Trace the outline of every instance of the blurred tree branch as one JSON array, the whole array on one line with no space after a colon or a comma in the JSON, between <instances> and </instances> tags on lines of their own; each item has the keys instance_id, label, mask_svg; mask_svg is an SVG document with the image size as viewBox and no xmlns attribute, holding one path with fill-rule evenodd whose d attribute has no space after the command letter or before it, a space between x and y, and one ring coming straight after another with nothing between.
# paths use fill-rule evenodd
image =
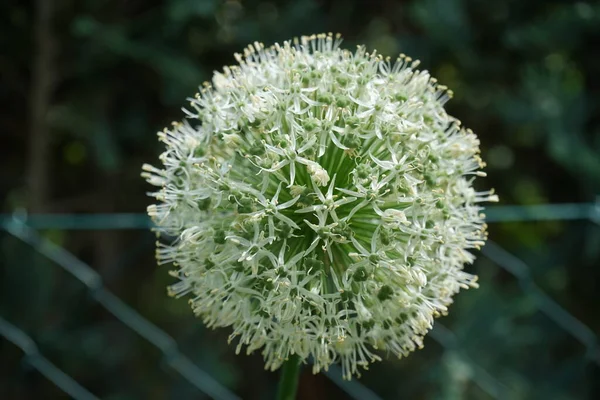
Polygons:
<instances>
[{"instance_id":1,"label":"blurred tree branch","mask_svg":"<svg viewBox=\"0 0 600 400\"><path fill-rule=\"evenodd\" d=\"M55 70L54 66L55 42L52 29L52 22L54 10L54 0L36 0L35 4L36 12L34 23L35 54L33 59L30 95L30 107L29 156L27 178L29 205L30 211L35 212L42 211L48 196L49 178L48 172L50 136L47 121L47 116L53 88L55 84Z\"/></svg>"}]
</instances>

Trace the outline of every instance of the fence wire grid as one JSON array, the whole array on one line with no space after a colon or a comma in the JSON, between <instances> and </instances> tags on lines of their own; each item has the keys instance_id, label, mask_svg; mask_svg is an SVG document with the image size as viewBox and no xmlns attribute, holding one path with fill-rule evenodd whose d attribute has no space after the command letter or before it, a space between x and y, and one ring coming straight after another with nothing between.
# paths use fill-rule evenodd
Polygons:
<instances>
[{"instance_id":1,"label":"fence wire grid","mask_svg":"<svg viewBox=\"0 0 600 400\"><path fill-rule=\"evenodd\" d=\"M21 211L11 215L0 215L0 227L58 265L86 286L93 299L125 325L145 339L162 353L164 363L204 394L217 400L239 400L238 396L196 365L180 351L175 340L104 287L101 277L95 270L66 250L40 235L36 229L78 229L89 230L112 229L143 229L152 227L150 220L143 214L104 214L82 215L72 214L34 215L28 216ZM587 361L600 366L600 347L597 335L587 326L562 307L548 295L534 282L530 268L527 264L492 241L488 241L481 253L516 279L524 293L532 297L537 308L571 336L585 346ZM93 400L98 398L47 359L28 334L0 316L0 335L23 351L23 360L68 395L79 400ZM600 202L584 204L552 204L528 206L499 206L486 208L487 222L535 221L546 220L588 220L600 226ZM463 351L459 339L450 329L437 322L429 336L443 347L444 352L456 357L469 368L469 379L491 397L495 399L512 399L512 389L493 376ZM324 374L351 398L358 400L380 400L379 396L357 380L347 381L342 379L340 367L333 366Z\"/></svg>"}]
</instances>

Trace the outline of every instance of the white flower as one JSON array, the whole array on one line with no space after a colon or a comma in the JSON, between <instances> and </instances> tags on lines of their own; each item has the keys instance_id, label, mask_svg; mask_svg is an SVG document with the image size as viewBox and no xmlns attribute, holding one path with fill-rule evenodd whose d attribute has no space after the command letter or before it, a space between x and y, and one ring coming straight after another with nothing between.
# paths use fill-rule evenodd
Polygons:
<instances>
[{"instance_id":1,"label":"white flower","mask_svg":"<svg viewBox=\"0 0 600 400\"><path fill-rule=\"evenodd\" d=\"M386 228L393 229L401 229L402 225L406 225L407 226L411 224L406 217L405 213L403 211L395 209L388 209L381 213L380 214L383 223Z\"/></svg>"},{"instance_id":2,"label":"white flower","mask_svg":"<svg viewBox=\"0 0 600 400\"><path fill-rule=\"evenodd\" d=\"M299 38L267 49L257 42L235 57L240 65L225 68L192 100L187 122L177 123L158 135L167 147L161 156L162 168L144 165L142 176L160 189L152 194L159 202L147 209L160 231L178 239L159 244L157 252L158 263L174 263L179 282L170 288L175 296L190 294L193 311L210 327L232 327L231 340L238 340L237 351L246 345L248 352L261 349L268 368L277 369L291 354L313 358L315 373L340 360L346 378L359 373L358 368L378 359L377 348L403 357L422 345L422 338L432 326L434 317L446 313L453 296L461 288L476 287L476 278L461 269L475 259L468 249L481 247L486 237L480 202L498 200L492 191L475 192L472 187L474 176L482 176L477 137L444 111L443 104L452 95L425 71L416 71L417 62L403 55L394 63L359 48L353 53L339 48L340 37L319 35Z\"/></svg>"},{"instance_id":3,"label":"white flower","mask_svg":"<svg viewBox=\"0 0 600 400\"><path fill-rule=\"evenodd\" d=\"M320 186L324 186L328 183L330 178L327 171L323 167L317 163L311 163L307 165L307 170L311 176L311 177L316 184Z\"/></svg>"}]
</instances>

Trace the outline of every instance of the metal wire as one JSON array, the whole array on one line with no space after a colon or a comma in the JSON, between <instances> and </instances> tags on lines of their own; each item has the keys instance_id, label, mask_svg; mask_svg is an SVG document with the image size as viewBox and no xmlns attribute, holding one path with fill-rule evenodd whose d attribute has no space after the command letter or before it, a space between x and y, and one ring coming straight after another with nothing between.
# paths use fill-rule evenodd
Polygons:
<instances>
[{"instance_id":1,"label":"metal wire","mask_svg":"<svg viewBox=\"0 0 600 400\"><path fill-rule=\"evenodd\" d=\"M39 351L34 341L20 329L10 323L0 316L0 335L21 349L25 354L24 360L71 397L78 400L99 400L96 397L72 378L66 374L45 358Z\"/></svg>"},{"instance_id":2,"label":"metal wire","mask_svg":"<svg viewBox=\"0 0 600 400\"><path fill-rule=\"evenodd\" d=\"M327 377L351 398L355 400L381 400L381 398L374 392L356 380L348 381L343 379L341 368L336 365L331 365L328 370L323 372Z\"/></svg>"},{"instance_id":3,"label":"metal wire","mask_svg":"<svg viewBox=\"0 0 600 400\"><path fill-rule=\"evenodd\" d=\"M8 223L16 217L25 224L34 229L82 230L114 230L137 229L148 229L154 226L146 214L128 213L98 214L37 214L27 215L24 213L18 212L13 215L7 214L0 214L0 224L4 225Z\"/></svg>"},{"instance_id":4,"label":"metal wire","mask_svg":"<svg viewBox=\"0 0 600 400\"><path fill-rule=\"evenodd\" d=\"M484 255L504 269L512 275L516 277L523 291L534 299L538 308L551 319L556 322L559 326L583 344L587 348L586 357L590 360L600 366L600 351L598 339L592 330L558 304L539 287L535 283L531 274L531 270L528 265L492 241L488 240L482 251Z\"/></svg>"},{"instance_id":5,"label":"metal wire","mask_svg":"<svg viewBox=\"0 0 600 400\"><path fill-rule=\"evenodd\" d=\"M92 214L38 214L28 215L24 212L17 212L16 217L28 226L34 229L87 230L111 230L134 229L147 229L154 226L146 214L136 213ZM550 204L519 206L494 206L485 208L486 222L536 221L543 220L585 220L589 219L596 222L600 221L600 202L593 203L573 204L569 203L561 204ZM10 214L0 214L0 225L4 225L10 222L15 216Z\"/></svg>"},{"instance_id":6,"label":"metal wire","mask_svg":"<svg viewBox=\"0 0 600 400\"><path fill-rule=\"evenodd\" d=\"M485 212L487 222L516 222L550 220L584 220L591 219L597 216L600 209L598 203L580 204L566 203L564 204L549 204L522 206L498 206L486 207Z\"/></svg>"},{"instance_id":7,"label":"metal wire","mask_svg":"<svg viewBox=\"0 0 600 400\"><path fill-rule=\"evenodd\" d=\"M496 379L482 367L476 363L467 355L461 350L457 336L449 329L438 322L436 322L433 329L429 334L432 338L442 346L445 350L454 352L469 368L472 374L471 379L473 382L494 399L509 399L514 397L509 396L510 390L507 386Z\"/></svg>"}]
</instances>

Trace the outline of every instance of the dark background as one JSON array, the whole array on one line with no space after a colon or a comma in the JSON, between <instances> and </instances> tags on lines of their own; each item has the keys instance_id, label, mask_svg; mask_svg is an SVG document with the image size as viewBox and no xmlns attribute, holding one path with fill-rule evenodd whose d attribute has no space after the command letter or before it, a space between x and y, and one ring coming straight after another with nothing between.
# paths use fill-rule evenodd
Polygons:
<instances>
[{"instance_id":1,"label":"dark background","mask_svg":"<svg viewBox=\"0 0 600 400\"><path fill-rule=\"evenodd\" d=\"M456 94L447 109L480 136L489 178L479 180L479 187L495 187L504 205L593 203L600 191L600 3L591 1L505 0L427 0L423 1L309 0L281 1L231 0L5 0L0 3L0 203L5 215L21 209L34 213L142 213L151 201L144 193L151 189L139 176L142 162L156 163L161 149L154 133L183 115L180 109L215 69L234 63L233 54L255 40L270 44L298 35L332 31L344 34L347 49L362 43L384 55L409 54ZM427 338L424 349L403 360L388 359L371 367L359 381L384 399L492 399L476 382L482 368L503 387L501 399L600 399L598 365L574 335L576 323L567 317L563 327L544 312L550 306L539 298L540 290L589 327L596 338L600 329L600 219L564 221L558 213L553 221L490 223L490 239L528 263L532 273L520 280L482 254L472 269L480 276L481 288L459 294L449 316L438 321L454 331L457 346ZM29 335L48 359L101 399L197 399L205 396L166 366L159 351L95 303L82 284L27 245L0 230L0 315ZM111 291L177 340L181 348L197 365L245 399L272 399L279 374L263 371L261 355L237 356L227 342L228 329L208 331L194 318L185 301L167 298L168 267L157 267L153 257L154 235L147 230L65 229L57 225L40 231L43 237L69 250L96 270ZM68 396L22 360L22 351L0 336L0 399L60 399ZM300 381L299 399L348 398L324 375L313 376L306 367Z\"/></svg>"}]
</instances>

